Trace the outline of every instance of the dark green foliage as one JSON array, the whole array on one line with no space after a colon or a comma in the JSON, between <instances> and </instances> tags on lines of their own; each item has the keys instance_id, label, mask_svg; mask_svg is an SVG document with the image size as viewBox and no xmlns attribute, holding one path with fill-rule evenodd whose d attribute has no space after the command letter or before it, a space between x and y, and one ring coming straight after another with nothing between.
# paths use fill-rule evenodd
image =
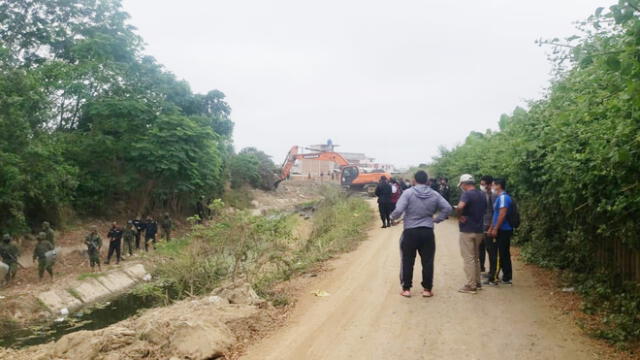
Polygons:
<instances>
[{"instance_id":1,"label":"dark green foliage","mask_svg":"<svg viewBox=\"0 0 640 360\"><path fill-rule=\"evenodd\" d=\"M229 172L226 168L232 149L233 124L229 118L231 110L222 92L214 90L204 94L194 94L186 82L178 80L150 57L142 55L142 40L127 23L128 17L118 0L16 0L0 2L0 206L0 228L12 231L25 230L46 218L56 225L61 225L63 209L71 208L85 214L109 214L125 210L132 215L167 209L177 212L190 212L197 198L220 196ZM249 178L252 186L262 186L261 179ZM263 172L262 157L258 171Z\"/></svg>"},{"instance_id":2,"label":"dark green foliage","mask_svg":"<svg viewBox=\"0 0 640 360\"><path fill-rule=\"evenodd\" d=\"M455 178L463 173L507 178L507 190L519 200L523 223L518 233L518 241L524 245L523 253L528 259L543 265L566 269L583 274L607 274L608 300L596 300L608 323L606 329L619 325L624 334L607 337L613 340L640 339L640 319L625 306L608 306L619 302L615 298L621 289L630 289L624 280L631 276L614 255L611 244L623 243L627 252L640 250L640 223L637 218L640 213L640 74L640 22L637 1L621 1L608 12L598 14L582 24L583 36L566 39L571 45L571 51L555 50L558 75L544 99L529 103L529 110L517 108L510 116L503 115L500 120L500 132L472 133L463 145L441 153L432 166L434 174ZM635 298L634 312L640 297L636 289Z\"/></svg>"},{"instance_id":3,"label":"dark green foliage","mask_svg":"<svg viewBox=\"0 0 640 360\"><path fill-rule=\"evenodd\" d=\"M276 167L270 157L263 152L253 148L245 148L236 155L231 158L229 165L231 180L231 186L234 188L239 188L246 184L256 188L260 188L264 190L271 190L276 179L275 174Z\"/></svg>"}]
</instances>

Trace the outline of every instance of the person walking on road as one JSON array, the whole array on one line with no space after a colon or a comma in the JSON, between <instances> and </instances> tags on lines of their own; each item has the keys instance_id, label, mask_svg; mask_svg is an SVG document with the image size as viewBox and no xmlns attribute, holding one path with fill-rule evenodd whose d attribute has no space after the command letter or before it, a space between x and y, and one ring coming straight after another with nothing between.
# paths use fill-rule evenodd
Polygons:
<instances>
[{"instance_id":1,"label":"person walking on road","mask_svg":"<svg viewBox=\"0 0 640 360\"><path fill-rule=\"evenodd\" d=\"M121 260L121 242L123 235L123 231L118 227L116 222L112 222L112 227L108 233L107 237L109 238L109 246L107 259L105 263L108 265L114 252L116 253L116 264L119 264Z\"/></svg>"},{"instance_id":2,"label":"person walking on road","mask_svg":"<svg viewBox=\"0 0 640 360\"><path fill-rule=\"evenodd\" d=\"M402 193L395 209L391 215L392 219L399 219L404 213L404 230L400 244L401 254L401 274L400 279L402 286L401 296L410 297L413 278L413 270L417 251L420 256L422 267L422 297L432 297L435 248L435 238L433 229L434 225L447 219L452 210L450 204L437 192L427 186L428 178L427 173L421 170L415 173L416 185ZM435 213L439 214L434 218Z\"/></svg>"},{"instance_id":3,"label":"person walking on road","mask_svg":"<svg viewBox=\"0 0 640 360\"><path fill-rule=\"evenodd\" d=\"M496 193L497 198L494 205L492 226L489 230L489 236L495 238L498 252L498 258L503 274L502 283L506 285L512 285L512 265L510 253L510 244L513 233L513 228L508 219L508 215L512 207L512 198L505 192L506 184L505 179L495 179L493 182L493 189ZM497 276L497 264L491 264L489 276L489 281L494 283L490 285L496 284Z\"/></svg>"},{"instance_id":4,"label":"person walking on road","mask_svg":"<svg viewBox=\"0 0 640 360\"><path fill-rule=\"evenodd\" d=\"M463 192L461 196L456 210L459 220L460 235L459 238L460 250L464 265L464 270L466 277L466 284L458 291L464 293L475 294L481 286L479 254L479 249L484 235L483 220L487 204L482 192L475 188L475 180L471 174L465 174L460 177L458 186Z\"/></svg>"},{"instance_id":5,"label":"person walking on road","mask_svg":"<svg viewBox=\"0 0 640 360\"><path fill-rule=\"evenodd\" d=\"M391 221L390 216L392 204L391 200L392 196L392 189L390 185L386 176L381 176L379 183L375 190L375 194L378 198L378 206L381 220L383 224L381 228L386 228L391 226Z\"/></svg>"},{"instance_id":6,"label":"person walking on road","mask_svg":"<svg viewBox=\"0 0 640 360\"><path fill-rule=\"evenodd\" d=\"M487 205L486 208L483 220L484 232L485 232L483 241L480 246L479 253L480 268L482 273L486 273L486 268L485 266L487 254L488 254L490 259L496 257L497 255L497 249L495 245L495 239L489 236L488 235L488 231L491 226L493 218L493 207L496 197L492 190L493 177L485 174L480 181L480 189L483 193ZM488 261L491 263L491 260Z\"/></svg>"}]
</instances>

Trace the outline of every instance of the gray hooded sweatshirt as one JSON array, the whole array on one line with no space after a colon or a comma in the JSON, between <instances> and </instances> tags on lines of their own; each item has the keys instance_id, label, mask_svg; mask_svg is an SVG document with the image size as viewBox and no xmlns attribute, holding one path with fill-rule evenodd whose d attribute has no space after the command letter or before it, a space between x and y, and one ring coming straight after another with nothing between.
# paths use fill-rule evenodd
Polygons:
<instances>
[{"instance_id":1,"label":"gray hooded sweatshirt","mask_svg":"<svg viewBox=\"0 0 640 360\"><path fill-rule=\"evenodd\" d=\"M433 228L435 223L439 223L446 219L452 210L451 205L437 192L425 185L419 184L404 191L398 201L395 209L391 215L392 220L399 219L404 212L404 229L423 227ZM434 220L433 215L437 212L439 212L437 217Z\"/></svg>"}]
</instances>

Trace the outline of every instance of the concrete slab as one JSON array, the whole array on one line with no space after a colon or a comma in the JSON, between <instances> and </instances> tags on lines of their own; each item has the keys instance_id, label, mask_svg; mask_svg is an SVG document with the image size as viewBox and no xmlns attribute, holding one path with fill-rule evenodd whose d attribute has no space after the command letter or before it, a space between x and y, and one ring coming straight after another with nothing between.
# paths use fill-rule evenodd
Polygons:
<instances>
[{"instance_id":1,"label":"concrete slab","mask_svg":"<svg viewBox=\"0 0 640 360\"><path fill-rule=\"evenodd\" d=\"M130 266L123 269L124 272L128 275L135 279L141 280L145 277L144 276L148 274L146 270L142 264L135 264L137 265Z\"/></svg>"},{"instance_id":2,"label":"concrete slab","mask_svg":"<svg viewBox=\"0 0 640 360\"><path fill-rule=\"evenodd\" d=\"M78 299L70 295L67 291L61 290L51 290L38 294L37 297L49 310L53 314L58 314L61 309L66 308L70 311L74 311L79 308L83 306L83 303Z\"/></svg>"},{"instance_id":3,"label":"concrete slab","mask_svg":"<svg viewBox=\"0 0 640 360\"><path fill-rule=\"evenodd\" d=\"M77 294L81 299L85 303L92 303L106 297L110 294L110 290L103 285L97 280L94 278L84 280L79 284L77 286L73 287L71 291Z\"/></svg>"},{"instance_id":4,"label":"concrete slab","mask_svg":"<svg viewBox=\"0 0 640 360\"><path fill-rule=\"evenodd\" d=\"M109 273L104 276L97 278L99 282L112 292L116 293L124 291L136 284L137 280L129 276L125 273L120 271L116 271L118 272Z\"/></svg>"}]
</instances>

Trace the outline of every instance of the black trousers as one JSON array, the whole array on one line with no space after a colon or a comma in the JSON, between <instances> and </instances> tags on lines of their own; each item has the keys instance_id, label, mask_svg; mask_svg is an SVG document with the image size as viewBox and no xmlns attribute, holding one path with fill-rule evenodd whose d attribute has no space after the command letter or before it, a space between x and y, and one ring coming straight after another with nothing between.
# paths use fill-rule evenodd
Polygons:
<instances>
[{"instance_id":1,"label":"black trousers","mask_svg":"<svg viewBox=\"0 0 640 360\"><path fill-rule=\"evenodd\" d=\"M487 238L487 250L489 254L489 261L490 265L489 274L489 279L493 281L497 279L498 272L502 269L503 276L502 281L508 281L512 280L512 265L510 251L510 244L513 231L499 230L496 239Z\"/></svg>"},{"instance_id":2,"label":"black trousers","mask_svg":"<svg viewBox=\"0 0 640 360\"><path fill-rule=\"evenodd\" d=\"M153 249L155 249L156 239L156 234L148 234L150 235L145 235L145 240L144 245L145 251L148 251L149 242L152 242Z\"/></svg>"},{"instance_id":3,"label":"black trousers","mask_svg":"<svg viewBox=\"0 0 640 360\"><path fill-rule=\"evenodd\" d=\"M137 250L141 249L140 248L141 232L142 231L136 231L135 234L135 245Z\"/></svg>"},{"instance_id":4,"label":"black trousers","mask_svg":"<svg viewBox=\"0 0 640 360\"><path fill-rule=\"evenodd\" d=\"M498 271L497 266L497 259L498 255L497 248L497 239L487 236L486 236L484 241L489 260L489 266L488 279L491 281L496 281L497 271Z\"/></svg>"},{"instance_id":5,"label":"black trousers","mask_svg":"<svg viewBox=\"0 0 640 360\"><path fill-rule=\"evenodd\" d=\"M391 210L393 205L391 202L379 202L378 205L381 221L382 219L383 225L390 225L391 220L390 219Z\"/></svg>"},{"instance_id":6,"label":"black trousers","mask_svg":"<svg viewBox=\"0 0 640 360\"><path fill-rule=\"evenodd\" d=\"M492 239L490 239L487 235L485 235L482 242L480 243L479 250L479 260L482 273L483 272L487 271L486 270L485 264L488 251L487 242Z\"/></svg>"},{"instance_id":7,"label":"black trousers","mask_svg":"<svg viewBox=\"0 0 640 360\"><path fill-rule=\"evenodd\" d=\"M119 263L121 259L121 240L117 240L115 241L110 241L109 246L107 260L107 262L110 262L110 260L115 250L116 254L116 261Z\"/></svg>"},{"instance_id":8,"label":"black trousers","mask_svg":"<svg viewBox=\"0 0 640 360\"><path fill-rule=\"evenodd\" d=\"M435 239L433 229L425 227L418 227L420 228L405 229L400 243L401 255L401 274L400 279L403 289L407 290L412 287L413 271L417 252L420 256L422 268L422 284L423 288L430 291L433 286L434 260L435 252Z\"/></svg>"}]
</instances>

